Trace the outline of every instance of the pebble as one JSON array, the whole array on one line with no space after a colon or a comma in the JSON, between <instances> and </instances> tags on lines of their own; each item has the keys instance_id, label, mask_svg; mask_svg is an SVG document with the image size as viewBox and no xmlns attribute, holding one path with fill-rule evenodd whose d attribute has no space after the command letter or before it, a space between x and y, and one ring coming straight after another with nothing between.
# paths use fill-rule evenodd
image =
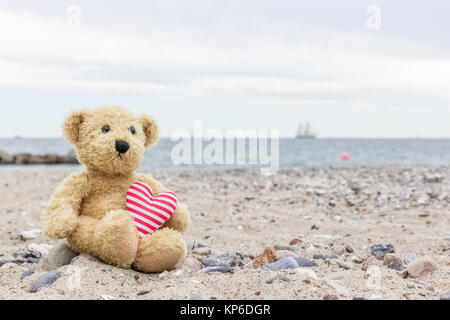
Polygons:
<instances>
[{"instance_id":1,"label":"pebble","mask_svg":"<svg viewBox=\"0 0 450 320\"><path fill-rule=\"evenodd\" d=\"M447 292L440 295L440 300L450 300L450 291Z\"/></svg>"},{"instance_id":2,"label":"pebble","mask_svg":"<svg viewBox=\"0 0 450 320\"><path fill-rule=\"evenodd\" d=\"M274 249L278 251L279 250L285 250L292 251L296 251L297 249L289 245L276 245L275 244Z\"/></svg>"},{"instance_id":3,"label":"pebble","mask_svg":"<svg viewBox=\"0 0 450 320\"><path fill-rule=\"evenodd\" d=\"M336 295L332 294L328 294L324 296L323 295L323 300L339 300L339 297Z\"/></svg>"},{"instance_id":4,"label":"pebble","mask_svg":"<svg viewBox=\"0 0 450 320\"><path fill-rule=\"evenodd\" d=\"M407 265L414 261L418 259L417 255L414 253L406 253L402 255L402 260L405 265Z\"/></svg>"},{"instance_id":5,"label":"pebble","mask_svg":"<svg viewBox=\"0 0 450 320\"><path fill-rule=\"evenodd\" d=\"M20 238L25 241L34 239L40 236L41 234L41 229L34 229L30 230L24 231L20 233Z\"/></svg>"},{"instance_id":6,"label":"pebble","mask_svg":"<svg viewBox=\"0 0 450 320\"><path fill-rule=\"evenodd\" d=\"M395 249L393 245L389 243L384 243L386 244L378 244L371 246L370 250L372 255L376 257L376 259L381 260L384 258L385 254L390 253L395 253Z\"/></svg>"},{"instance_id":7,"label":"pebble","mask_svg":"<svg viewBox=\"0 0 450 320\"><path fill-rule=\"evenodd\" d=\"M32 269L30 269L25 271L21 274L20 279L20 280L24 279L24 278L29 276L33 274L34 272L34 270Z\"/></svg>"},{"instance_id":8,"label":"pebble","mask_svg":"<svg viewBox=\"0 0 450 320\"><path fill-rule=\"evenodd\" d=\"M215 255L209 255L206 257L202 259L202 262L205 267L221 266L228 267L232 267L236 266L237 260L237 255L234 253L225 253L227 254Z\"/></svg>"},{"instance_id":9,"label":"pebble","mask_svg":"<svg viewBox=\"0 0 450 320\"><path fill-rule=\"evenodd\" d=\"M197 293L193 293L190 298L190 300L203 300L203 298L198 294Z\"/></svg>"},{"instance_id":10,"label":"pebble","mask_svg":"<svg viewBox=\"0 0 450 320\"><path fill-rule=\"evenodd\" d=\"M313 254L313 259L319 260L336 259L337 257L337 255L333 254L329 255L315 254L314 256Z\"/></svg>"},{"instance_id":11,"label":"pebble","mask_svg":"<svg viewBox=\"0 0 450 320\"><path fill-rule=\"evenodd\" d=\"M57 265L67 265L71 263L72 259L78 255L78 254L73 251L70 249L65 241L60 241L59 243L52 248L49 254L48 261L50 264Z\"/></svg>"},{"instance_id":12,"label":"pebble","mask_svg":"<svg viewBox=\"0 0 450 320\"><path fill-rule=\"evenodd\" d=\"M263 269L294 269L299 267L299 266L295 259L291 257L285 257L267 265L263 266Z\"/></svg>"},{"instance_id":13,"label":"pebble","mask_svg":"<svg viewBox=\"0 0 450 320\"><path fill-rule=\"evenodd\" d=\"M253 258L252 263L253 267L255 268L259 268L264 266L265 265L275 262L278 258L276 252L274 248L270 246L266 246L268 247L265 247L263 252Z\"/></svg>"},{"instance_id":14,"label":"pebble","mask_svg":"<svg viewBox=\"0 0 450 320\"><path fill-rule=\"evenodd\" d=\"M266 281L267 284L271 284L277 280L283 281L286 282L291 282L291 279L289 278L285 275L281 274L277 274L276 276L267 280Z\"/></svg>"},{"instance_id":15,"label":"pebble","mask_svg":"<svg viewBox=\"0 0 450 320\"><path fill-rule=\"evenodd\" d=\"M315 279L317 279L317 275L314 271L314 270L302 268L297 268L299 269L296 269L297 274L301 277L305 277Z\"/></svg>"},{"instance_id":16,"label":"pebble","mask_svg":"<svg viewBox=\"0 0 450 320\"><path fill-rule=\"evenodd\" d=\"M195 272L201 270L203 267L202 263L196 259L188 257L180 261L175 267L175 269L181 270L185 270L189 272Z\"/></svg>"},{"instance_id":17,"label":"pebble","mask_svg":"<svg viewBox=\"0 0 450 320\"><path fill-rule=\"evenodd\" d=\"M436 261L430 257L426 256L425 257L418 259L407 265L407 269L409 277L416 278L425 275L434 271L438 269L438 265Z\"/></svg>"},{"instance_id":18,"label":"pebble","mask_svg":"<svg viewBox=\"0 0 450 320\"><path fill-rule=\"evenodd\" d=\"M299 256L295 257L293 257L297 263L299 267L311 267L316 266L318 265L314 262L306 258Z\"/></svg>"},{"instance_id":19,"label":"pebble","mask_svg":"<svg viewBox=\"0 0 450 320\"><path fill-rule=\"evenodd\" d=\"M61 273L57 270L53 270L53 271L48 272L43 275L36 280L28 289L28 292L37 292L40 288L44 286L48 286L52 284L60 277Z\"/></svg>"},{"instance_id":20,"label":"pebble","mask_svg":"<svg viewBox=\"0 0 450 320\"><path fill-rule=\"evenodd\" d=\"M403 269L403 265L402 260L395 255L390 253L389 253L385 255L383 259L383 264L389 268L392 269L397 270L399 271Z\"/></svg>"},{"instance_id":21,"label":"pebble","mask_svg":"<svg viewBox=\"0 0 450 320\"><path fill-rule=\"evenodd\" d=\"M31 252L39 253L42 256L46 256L49 254L49 250L53 247L52 246L45 244L37 244L33 243L28 246L28 250Z\"/></svg>"},{"instance_id":22,"label":"pebble","mask_svg":"<svg viewBox=\"0 0 450 320\"><path fill-rule=\"evenodd\" d=\"M202 269L196 272L198 273L202 273L217 272L224 272L234 273L234 269L229 267L219 266L215 266L211 267L207 267Z\"/></svg>"},{"instance_id":23,"label":"pebble","mask_svg":"<svg viewBox=\"0 0 450 320\"><path fill-rule=\"evenodd\" d=\"M137 296L144 295L148 293L150 293L150 291L148 290L142 290L138 292L137 295Z\"/></svg>"},{"instance_id":24,"label":"pebble","mask_svg":"<svg viewBox=\"0 0 450 320\"><path fill-rule=\"evenodd\" d=\"M212 252L211 248L206 247L202 247L200 248L194 249L192 252L192 253L200 255L210 255Z\"/></svg>"},{"instance_id":25,"label":"pebble","mask_svg":"<svg viewBox=\"0 0 450 320\"><path fill-rule=\"evenodd\" d=\"M335 259L337 260L334 260L337 265L347 270L349 270L353 268L353 264L351 262L347 262L343 260L339 259Z\"/></svg>"},{"instance_id":26,"label":"pebble","mask_svg":"<svg viewBox=\"0 0 450 320\"><path fill-rule=\"evenodd\" d=\"M298 238L295 238L293 239L289 242L290 247L291 246L292 246L300 244L303 242L302 240Z\"/></svg>"},{"instance_id":27,"label":"pebble","mask_svg":"<svg viewBox=\"0 0 450 320\"><path fill-rule=\"evenodd\" d=\"M345 247L343 246L334 246L336 247L332 247L334 248L332 249L335 254L339 256L344 254L345 250Z\"/></svg>"}]
</instances>

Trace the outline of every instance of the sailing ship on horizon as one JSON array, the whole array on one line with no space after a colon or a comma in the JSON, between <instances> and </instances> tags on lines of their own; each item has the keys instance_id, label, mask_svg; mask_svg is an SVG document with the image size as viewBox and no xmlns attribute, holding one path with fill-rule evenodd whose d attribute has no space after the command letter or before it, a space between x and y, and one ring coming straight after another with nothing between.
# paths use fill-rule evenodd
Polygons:
<instances>
[{"instance_id":1,"label":"sailing ship on horizon","mask_svg":"<svg viewBox=\"0 0 450 320\"><path fill-rule=\"evenodd\" d=\"M304 126L302 123L299 124L296 136L296 139L315 139L316 137L316 135L311 128L309 122L306 122Z\"/></svg>"}]
</instances>

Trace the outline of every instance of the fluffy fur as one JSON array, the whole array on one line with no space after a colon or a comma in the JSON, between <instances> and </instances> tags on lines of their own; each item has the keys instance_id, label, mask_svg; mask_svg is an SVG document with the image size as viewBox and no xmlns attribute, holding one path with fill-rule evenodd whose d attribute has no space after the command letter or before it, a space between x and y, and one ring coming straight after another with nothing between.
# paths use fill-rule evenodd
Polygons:
<instances>
[{"instance_id":1,"label":"fluffy fur","mask_svg":"<svg viewBox=\"0 0 450 320\"><path fill-rule=\"evenodd\" d=\"M87 252L112 265L127 268L133 265L139 270L146 272L158 272L173 268L186 253L186 246L180 233L186 230L190 222L190 218L186 209L179 202L173 216L158 230L140 240L129 214L126 210L126 193L130 185L139 180L151 186L155 195L167 191L162 184L149 175L133 172L141 165L145 149L156 142L158 135L158 127L154 119L146 115L138 116L123 108L116 106L104 106L91 110L87 109L71 112L64 122L63 129L66 139L76 147L78 159L88 168L85 172L70 174L55 191L42 217L43 232L50 237L56 239L67 238L68 245L76 252ZM126 141L131 146L127 152L120 154L115 149L115 141ZM111 129L103 133L102 128L107 125ZM135 135L130 131L131 126L135 128Z\"/></svg>"}]
</instances>

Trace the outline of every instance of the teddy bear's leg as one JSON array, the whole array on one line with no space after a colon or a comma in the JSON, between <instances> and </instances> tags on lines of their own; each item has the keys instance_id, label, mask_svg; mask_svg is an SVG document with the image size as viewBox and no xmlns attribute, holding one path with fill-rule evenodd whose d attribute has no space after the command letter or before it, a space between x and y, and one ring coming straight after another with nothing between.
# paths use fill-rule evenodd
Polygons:
<instances>
[{"instance_id":1,"label":"teddy bear's leg","mask_svg":"<svg viewBox=\"0 0 450 320\"><path fill-rule=\"evenodd\" d=\"M67 239L67 243L71 249L78 253L86 252L92 254L93 254L93 246L92 246L94 235L95 230L99 220L88 216L80 216L79 219L78 224L76 228L70 235Z\"/></svg>"},{"instance_id":2,"label":"teddy bear's leg","mask_svg":"<svg viewBox=\"0 0 450 320\"><path fill-rule=\"evenodd\" d=\"M133 224L129 214L124 210L116 210L107 213L104 218L100 220L95 229L93 240L93 248L94 254L107 263L124 268L130 267L135 259L138 246L138 236L136 228Z\"/></svg>"},{"instance_id":3,"label":"teddy bear's leg","mask_svg":"<svg viewBox=\"0 0 450 320\"><path fill-rule=\"evenodd\" d=\"M186 245L179 232L169 228L163 228L165 229L160 229L140 240L138 251L136 257L136 259L133 264L139 270L145 272L161 272L165 270L171 269L176 265L178 261L186 255Z\"/></svg>"}]
</instances>

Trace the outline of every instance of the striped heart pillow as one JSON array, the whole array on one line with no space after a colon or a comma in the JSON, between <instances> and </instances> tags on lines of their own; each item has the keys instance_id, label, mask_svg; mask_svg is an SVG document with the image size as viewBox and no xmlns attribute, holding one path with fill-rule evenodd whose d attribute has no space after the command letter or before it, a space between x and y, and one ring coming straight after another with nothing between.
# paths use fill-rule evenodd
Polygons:
<instances>
[{"instance_id":1,"label":"striped heart pillow","mask_svg":"<svg viewBox=\"0 0 450 320\"><path fill-rule=\"evenodd\" d=\"M177 203L177 199L174 193L168 192L161 193L154 198L152 189L150 186L142 182L135 182L129 187L127 194L126 207L133 220L135 226L141 238L150 233L152 233L163 225L173 214L176 208Z\"/></svg>"}]
</instances>

